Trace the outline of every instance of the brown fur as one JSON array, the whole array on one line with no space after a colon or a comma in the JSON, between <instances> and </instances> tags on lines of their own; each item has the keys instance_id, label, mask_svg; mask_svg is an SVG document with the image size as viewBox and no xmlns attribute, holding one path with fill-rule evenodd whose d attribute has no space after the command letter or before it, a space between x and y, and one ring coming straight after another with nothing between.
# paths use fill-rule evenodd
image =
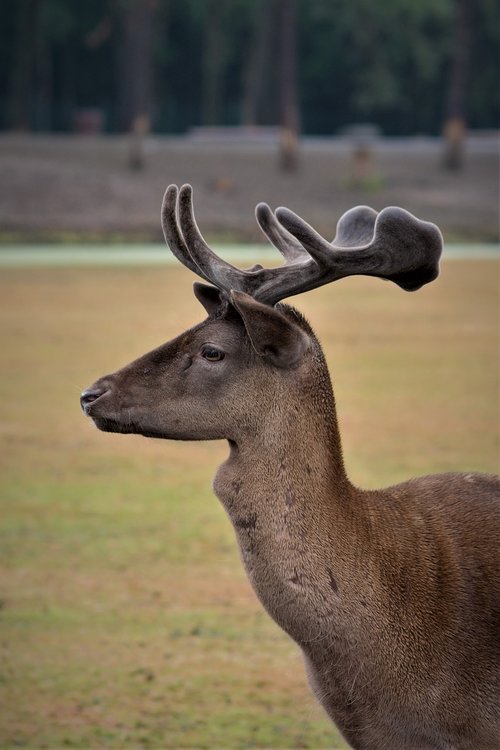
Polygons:
<instances>
[{"instance_id":1,"label":"brown fur","mask_svg":"<svg viewBox=\"0 0 500 750\"><path fill-rule=\"evenodd\" d=\"M361 750L498 750L500 746L499 663L500 659L499 486L497 477L477 474L449 474L418 478L384 490L367 492L352 486L345 473L329 373L320 346L307 322L293 308L263 306L243 294L233 295L233 304L222 304L217 292L196 293L209 312L208 320L112 375L98 380L81 403L100 429L178 439L228 439L231 453L216 475L214 488L233 524L248 577L268 614L301 646L312 690L352 747ZM200 353L208 341L226 352L222 362L207 362Z\"/></svg>"}]
</instances>

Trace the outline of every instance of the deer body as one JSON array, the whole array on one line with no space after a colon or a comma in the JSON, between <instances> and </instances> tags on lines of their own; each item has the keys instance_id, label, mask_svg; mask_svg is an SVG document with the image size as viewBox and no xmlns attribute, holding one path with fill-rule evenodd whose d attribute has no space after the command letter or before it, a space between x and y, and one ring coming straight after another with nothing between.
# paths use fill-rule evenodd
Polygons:
<instances>
[{"instance_id":1,"label":"deer body","mask_svg":"<svg viewBox=\"0 0 500 750\"><path fill-rule=\"evenodd\" d=\"M496 477L476 474L450 474L419 478L378 492L356 489L346 477L330 379L321 348L309 325L292 307L267 305L241 292L226 293L198 284L196 294L209 313L206 321L113 374L100 379L82 397L82 405L100 429L174 439L228 439L230 455L218 471L213 485L233 524L248 577L268 614L301 646L312 690L353 748L360 750L498 750L500 746L500 592L498 551L500 536L499 487ZM170 240L177 230L170 225Z\"/></svg>"},{"instance_id":2,"label":"deer body","mask_svg":"<svg viewBox=\"0 0 500 750\"><path fill-rule=\"evenodd\" d=\"M479 650L476 639L485 617L500 618L500 584L492 591L477 589L476 575L498 581L494 552L500 538L500 525L487 536L492 514L498 513L498 482L496 477L476 474L425 477L380 491L366 493L350 485L343 468L332 391L326 396L329 372L316 351L319 372L308 362L302 364L306 380L297 373L293 388L284 393L273 393L261 407L262 423L256 436L241 435L217 474L213 487L232 521L248 577L267 612L303 649L311 686L327 712L356 749L421 750L425 748L498 748L500 729L499 684L493 681L485 693L482 674L497 671L500 658L498 631L487 632ZM454 707L449 727L438 736L431 727ZM483 727L479 727L483 713L488 714ZM470 522L464 528L464 512ZM484 501L477 502L478 490Z\"/></svg>"}]
</instances>

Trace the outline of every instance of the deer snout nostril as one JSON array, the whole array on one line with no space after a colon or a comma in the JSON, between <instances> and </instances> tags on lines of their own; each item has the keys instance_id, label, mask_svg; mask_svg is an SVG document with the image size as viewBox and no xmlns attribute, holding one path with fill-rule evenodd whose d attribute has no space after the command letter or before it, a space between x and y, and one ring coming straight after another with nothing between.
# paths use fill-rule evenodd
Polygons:
<instances>
[{"instance_id":1,"label":"deer snout nostril","mask_svg":"<svg viewBox=\"0 0 500 750\"><path fill-rule=\"evenodd\" d=\"M104 389L100 390L96 389L90 389L82 392L80 396L80 402L82 410L86 413L87 409L90 405L92 403L105 393Z\"/></svg>"}]
</instances>

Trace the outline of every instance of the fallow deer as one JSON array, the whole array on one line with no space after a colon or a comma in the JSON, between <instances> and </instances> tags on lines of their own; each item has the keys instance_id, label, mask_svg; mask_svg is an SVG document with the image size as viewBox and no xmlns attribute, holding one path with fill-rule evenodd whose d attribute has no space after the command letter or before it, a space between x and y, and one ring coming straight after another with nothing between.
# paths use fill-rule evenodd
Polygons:
<instances>
[{"instance_id":1,"label":"fallow deer","mask_svg":"<svg viewBox=\"0 0 500 750\"><path fill-rule=\"evenodd\" d=\"M191 187L168 187L161 210L165 239L179 260L209 284L194 283L194 293L209 315L205 321L114 373L101 378L80 396L83 409L100 430L179 440L228 440L229 456L217 471L213 487L233 523L247 575L267 612L303 650L308 677L314 693L351 746L359 750L492 750L500 748L499 660L500 650L499 483L493 475L453 473L420 477L383 490L367 491L353 487L345 472L329 374L322 350L309 324L296 310L279 302L285 298L349 275L366 274L391 280L406 290L414 290L436 278L442 243L439 229L394 206L378 213L367 207L353 208L340 219L335 240L330 244L290 210L258 204L255 215L263 231L286 259L280 268L239 270L216 256L204 241L194 220Z\"/></svg>"}]
</instances>

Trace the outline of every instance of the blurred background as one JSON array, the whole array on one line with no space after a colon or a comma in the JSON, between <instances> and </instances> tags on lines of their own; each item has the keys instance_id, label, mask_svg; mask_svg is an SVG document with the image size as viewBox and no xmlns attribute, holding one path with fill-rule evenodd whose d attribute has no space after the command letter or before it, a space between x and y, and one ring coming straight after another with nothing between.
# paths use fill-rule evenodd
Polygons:
<instances>
[{"instance_id":1,"label":"blurred background","mask_svg":"<svg viewBox=\"0 0 500 750\"><path fill-rule=\"evenodd\" d=\"M205 231L212 237L243 240L258 239L252 208L258 200L290 204L329 234L339 214L355 202L398 203L439 223L448 239L495 241L498 237L498 129L500 120L499 73L500 14L496 0L386 0L377 4L364 0L223 0L2 0L0 31L0 156L3 179L0 191L0 238L22 240L160 240L157 215L164 186L170 182L193 181Z\"/></svg>"},{"instance_id":2,"label":"blurred background","mask_svg":"<svg viewBox=\"0 0 500 750\"><path fill-rule=\"evenodd\" d=\"M173 260L163 242L159 213L166 185L192 182L199 226L216 250L243 267L279 256L264 249L253 211L259 201L291 207L330 239L341 214L356 204L399 205L442 228L446 247L440 277L414 295L366 276L349 278L292 300L313 323L332 371L347 470L353 482L367 488L386 486L416 475L450 471L499 471L499 180L498 167L500 6L493 0L0 0L0 505L0 747L95 750L153 748L347 748L312 697L298 649L265 614L245 577L230 523L211 490L212 476L228 453L223 443L179 443L97 432L80 411L78 394L96 380L200 321L203 313L190 291L194 275Z\"/></svg>"}]
</instances>

